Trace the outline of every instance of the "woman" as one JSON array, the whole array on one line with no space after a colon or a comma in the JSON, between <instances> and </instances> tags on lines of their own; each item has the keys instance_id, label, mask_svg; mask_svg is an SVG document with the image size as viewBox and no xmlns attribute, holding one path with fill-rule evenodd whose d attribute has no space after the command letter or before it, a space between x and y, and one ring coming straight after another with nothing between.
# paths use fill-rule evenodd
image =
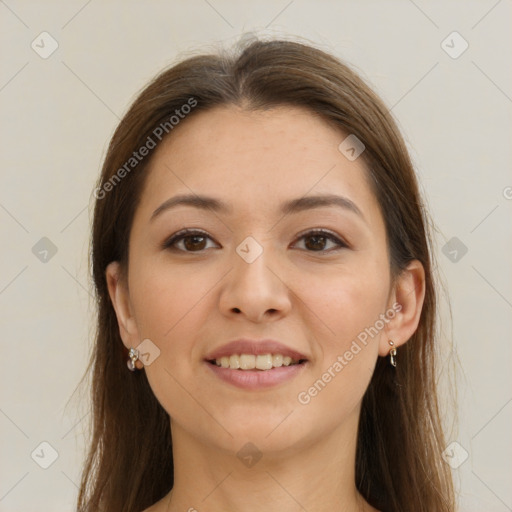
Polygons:
<instances>
[{"instance_id":1,"label":"woman","mask_svg":"<svg viewBox=\"0 0 512 512\"><path fill-rule=\"evenodd\" d=\"M332 56L302 43L279 41L253 41L235 55L206 55L190 58L165 71L143 90L113 134L96 193L92 245L92 268L98 299L98 331L92 366L93 434L78 500L80 511L318 511L445 512L455 510L451 474L440 456L445 446L437 402L435 375L436 298L427 219L409 156L396 126L384 104L353 71Z\"/></svg>"}]
</instances>

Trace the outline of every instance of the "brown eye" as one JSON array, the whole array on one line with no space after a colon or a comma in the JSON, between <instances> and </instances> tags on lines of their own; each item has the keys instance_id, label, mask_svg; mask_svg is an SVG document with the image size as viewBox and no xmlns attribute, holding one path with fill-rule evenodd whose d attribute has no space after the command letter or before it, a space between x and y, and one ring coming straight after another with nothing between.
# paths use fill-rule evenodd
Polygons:
<instances>
[{"instance_id":1,"label":"brown eye","mask_svg":"<svg viewBox=\"0 0 512 512\"><path fill-rule=\"evenodd\" d=\"M204 250L205 246L206 237L198 235L193 235L189 236L183 237L184 245L187 251Z\"/></svg>"},{"instance_id":2,"label":"brown eye","mask_svg":"<svg viewBox=\"0 0 512 512\"><path fill-rule=\"evenodd\" d=\"M307 249L315 250L321 250L325 249L325 246L327 242L327 237L326 237L322 235L313 235L306 237L307 243L306 241L305 245Z\"/></svg>"},{"instance_id":3,"label":"brown eye","mask_svg":"<svg viewBox=\"0 0 512 512\"><path fill-rule=\"evenodd\" d=\"M200 231L184 230L175 234L163 244L163 248L184 252L200 252L208 248L207 245L207 241L212 239L205 233Z\"/></svg>"},{"instance_id":4,"label":"brown eye","mask_svg":"<svg viewBox=\"0 0 512 512\"><path fill-rule=\"evenodd\" d=\"M329 252L340 248L344 248L348 247L345 243L333 234L327 231L321 230L311 231L301 236L298 240L305 240L304 249L310 252ZM335 247L327 247L330 242Z\"/></svg>"}]
</instances>

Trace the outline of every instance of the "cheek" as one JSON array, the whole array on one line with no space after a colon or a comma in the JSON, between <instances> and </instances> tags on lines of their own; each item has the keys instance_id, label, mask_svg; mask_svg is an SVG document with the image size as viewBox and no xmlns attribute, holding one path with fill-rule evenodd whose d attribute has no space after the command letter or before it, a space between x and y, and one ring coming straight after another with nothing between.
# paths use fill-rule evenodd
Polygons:
<instances>
[{"instance_id":1,"label":"cheek","mask_svg":"<svg viewBox=\"0 0 512 512\"><path fill-rule=\"evenodd\" d=\"M323 427L328 428L340 424L349 416L356 413L370 382L378 356L378 342L380 335L366 330L376 322L383 310L384 298L373 289L370 294L368 288L355 283L345 281L339 283L342 287L324 294L322 299L325 306L323 320L336 334L316 338L320 347L311 377L296 397L302 411L304 420L308 418L322 417ZM316 304L320 304L320 298L316 298Z\"/></svg>"},{"instance_id":2,"label":"cheek","mask_svg":"<svg viewBox=\"0 0 512 512\"><path fill-rule=\"evenodd\" d=\"M379 342L386 324L381 319L385 313L386 303L390 284L385 266L376 262L370 262L365 265L361 260L356 269L347 267L334 271L328 276L316 277L314 283L307 279L303 279L299 287L298 295L315 314L309 317L315 324L311 331L316 342L317 351L315 365L315 373L308 387L304 388L299 403L310 406L310 411L332 416L334 422L344 417L357 406L364 394L370 381L377 359Z\"/></svg>"},{"instance_id":3,"label":"cheek","mask_svg":"<svg viewBox=\"0 0 512 512\"><path fill-rule=\"evenodd\" d=\"M358 335L376 323L385 310L390 284L387 271L384 266L374 262L365 263L361 261L357 265L334 268L324 275L303 276L293 289L296 294L307 306L310 312L315 313L309 317L317 320L315 330L318 336L322 335L318 344L327 354L345 349Z\"/></svg>"},{"instance_id":4,"label":"cheek","mask_svg":"<svg viewBox=\"0 0 512 512\"><path fill-rule=\"evenodd\" d=\"M203 272L154 266L151 270L140 273L133 281L134 308L139 332L142 338L149 338L160 349L160 356L144 369L150 385L157 399L170 416L182 423L195 422L199 418L206 423L210 420L200 403L190 397L201 396L202 390L196 387L197 373L200 364L198 358L198 349L195 343L201 336L201 326L206 325L214 307L209 291L214 287L219 278L211 272Z\"/></svg>"},{"instance_id":5,"label":"cheek","mask_svg":"<svg viewBox=\"0 0 512 512\"><path fill-rule=\"evenodd\" d=\"M207 328L218 307L216 301L216 291L227 271L224 267L213 270L211 266L174 265L167 263L140 266L143 270L137 274L130 283L130 294L133 298L134 313L141 338L149 338L157 345L164 357L166 367L182 375L191 366L177 363L181 361L198 361L201 347L199 341L211 338L212 334L208 332Z\"/></svg>"},{"instance_id":6,"label":"cheek","mask_svg":"<svg viewBox=\"0 0 512 512\"><path fill-rule=\"evenodd\" d=\"M195 323L197 329L197 322L204 309L203 302L209 291L214 285L218 278L210 273L168 266L155 266L142 272L133 279L132 293L136 319L141 335L159 342L163 348L169 345L175 345L174 341L178 342L175 333L183 329L183 325L189 327L189 338L194 331L190 329L190 325Z\"/></svg>"}]
</instances>

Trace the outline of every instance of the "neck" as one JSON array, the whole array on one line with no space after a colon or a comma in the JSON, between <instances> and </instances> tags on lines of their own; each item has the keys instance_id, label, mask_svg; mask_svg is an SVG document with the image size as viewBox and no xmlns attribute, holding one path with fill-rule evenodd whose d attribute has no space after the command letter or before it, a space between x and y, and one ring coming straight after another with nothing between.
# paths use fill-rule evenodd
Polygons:
<instances>
[{"instance_id":1,"label":"neck","mask_svg":"<svg viewBox=\"0 0 512 512\"><path fill-rule=\"evenodd\" d=\"M231 451L204 444L171 421L174 461L174 488L162 501L162 510L172 511L224 512L229 511L260 512L263 506L267 512L278 512L299 511L318 512L328 510L338 510L346 512L374 511L360 495L355 486L355 457L359 411L355 410L353 415L335 431L323 436L316 435L314 442L305 441L299 446L288 447L282 451L264 454L257 462L248 458L245 464L236 455L236 450Z\"/></svg>"}]
</instances>

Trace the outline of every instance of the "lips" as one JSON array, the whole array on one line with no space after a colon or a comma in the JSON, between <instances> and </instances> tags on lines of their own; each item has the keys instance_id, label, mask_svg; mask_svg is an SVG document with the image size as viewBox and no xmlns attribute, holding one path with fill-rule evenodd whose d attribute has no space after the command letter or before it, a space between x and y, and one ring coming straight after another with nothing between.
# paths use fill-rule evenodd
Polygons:
<instances>
[{"instance_id":1,"label":"lips","mask_svg":"<svg viewBox=\"0 0 512 512\"><path fill-rule=\"evenodd\" d=\"M214 362L223 357L229 357L233 355L238 355L247 354L256 356L270 354L278 354L284 357L289 357L294 361L307 361L307 356L277 341L266 339L258 341L244 338L230 342L211 352L207 355L205 359L210 362Z\"/></svg>"},{"instance_id":2,"label":"lips","mask_svg":"<svg viewBox=\"0 0 512 512\"><path fill-rule=\"evenodd\" d=\"M205 359L206 366L216 377L229 384L236 387L254 391L273 387L291 380L301 373L308 365L308 360L305 355L279 342L272 340L260 340L240 339L229 343L209 353Z\"/></svg>"}]
</instances>

